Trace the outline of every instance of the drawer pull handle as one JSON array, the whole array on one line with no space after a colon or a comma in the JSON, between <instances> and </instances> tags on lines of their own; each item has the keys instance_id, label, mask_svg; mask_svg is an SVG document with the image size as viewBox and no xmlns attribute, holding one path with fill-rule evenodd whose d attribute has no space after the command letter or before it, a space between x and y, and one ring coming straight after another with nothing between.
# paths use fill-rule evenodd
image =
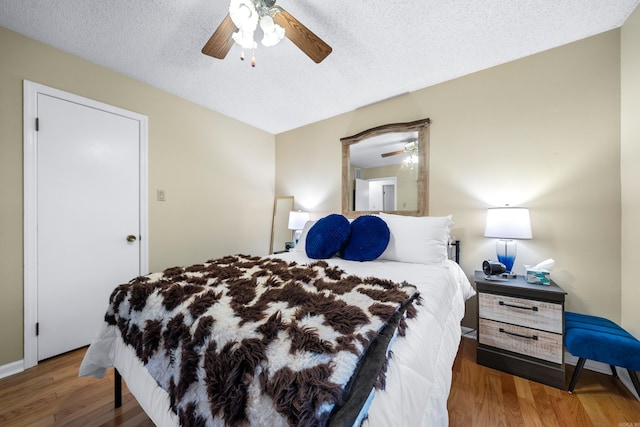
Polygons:
<instances>
[{"instance_id":1,"label":"drawer pull handle","mask_svg":"<svg viewBox=\"0 0 640 427\"><path fill-rule=\"evenodd\" d=\"M503 301L499 301L499 305L509 307L518 309L527 310L538 311L538 307L534 306L532 307L528 307L510 304L508 304Z\"/></svg>"},{"instance_id":2,"label":"drawer pull handle","mask_svg":"<svg viewBox=\"0 0 640 427\"><path fill-rule=\"evenodd\" d=\"M538 336L534 335L530 336L525 335L507 331L502 328L499 328L499 332L508 334L514 336L527 339L538 340Z\"/></svg>"}]
</instances>

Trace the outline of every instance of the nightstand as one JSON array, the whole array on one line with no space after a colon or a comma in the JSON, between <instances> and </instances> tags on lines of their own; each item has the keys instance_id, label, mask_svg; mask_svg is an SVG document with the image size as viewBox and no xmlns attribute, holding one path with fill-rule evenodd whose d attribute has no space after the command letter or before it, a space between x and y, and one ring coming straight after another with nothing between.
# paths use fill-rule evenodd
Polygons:
<instances>
[{"instance_id":1,"label":"nightstand","mask_svg":"<svg viewBox=\"0 0 640 427\"><path fill-rule=\"evenodd\" d=\"M565 373L563 340L564 330L564 303L566 292L551 280L551 285L528 284L522 275L513 279L495 280L487 279L482 271L476 271L474 279L478 294L478 334L477 363L561 389L565 389Z\"/></svg>"}]
</instances>

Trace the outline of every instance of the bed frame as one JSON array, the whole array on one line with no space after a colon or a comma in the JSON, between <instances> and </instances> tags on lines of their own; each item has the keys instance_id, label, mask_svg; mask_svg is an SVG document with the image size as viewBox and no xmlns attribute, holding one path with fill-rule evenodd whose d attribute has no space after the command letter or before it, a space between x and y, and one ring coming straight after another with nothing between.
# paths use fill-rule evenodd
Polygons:
<instances>
[{"instance_id":1,"label":"bed frame","mask_svg":"<svg viewBox=\"0 0 640 427\"><path fill-rule=\"evenodd\" d=\"M458 264L460 263L460 240L453 240L449 242L449 246L448 250L449 258L453 260Z\"/></svg>"}]
</instances>

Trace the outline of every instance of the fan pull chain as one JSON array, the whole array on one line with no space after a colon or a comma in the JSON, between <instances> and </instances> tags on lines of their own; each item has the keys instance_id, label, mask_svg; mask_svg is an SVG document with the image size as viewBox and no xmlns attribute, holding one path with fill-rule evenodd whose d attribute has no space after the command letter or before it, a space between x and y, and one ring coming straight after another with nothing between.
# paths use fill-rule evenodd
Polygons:
<instances>
[{"instance_id":1,"label":"fan pull chain","mask_svg":"<svg viewBox=\"0 0 640 427\"><path fill-rule=\"evenodd\" d=\"M254 67L256 66L255 51L255 47L252 51L251 66ZM243 61L245 60L244 49L242 49L241 52L240 56L240 60Z\"/></svg>"}]
</instances>

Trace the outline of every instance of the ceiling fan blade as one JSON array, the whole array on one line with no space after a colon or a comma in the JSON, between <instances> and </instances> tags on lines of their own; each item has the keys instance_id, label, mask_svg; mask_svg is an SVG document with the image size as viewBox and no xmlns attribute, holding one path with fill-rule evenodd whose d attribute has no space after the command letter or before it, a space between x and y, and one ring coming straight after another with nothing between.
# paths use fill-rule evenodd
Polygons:
<instances>
[{"instance_id":1,"label":"ceiling fan blade","mask_svg":"<svg viewBox=\"0 0 640 427\"><path fill-rule=\"evenodd\" d=\"M381 158L382 156L383 158L392 156L397 155L403 154L406 151L404 150L400 150L396 151L384 153L381 154Z\"/></svg>"},{"instance_id":2,"label":"ceiling fan blade","mask_svg":"<svg viewBox=\"0 0 640 427\"><path fill-rule=\"evenodd\" d=\"M276 10L273 18L276 23L285 29L285 36L295 44L300 49L316 63L320 63L332 52L332 48L291 15L279 6L275 6L270 10Z\"/></svg>"},{"instance_id":3,"label":"ceiling fan blade","mask_svg":"<svg viewBox=\"0 0 640 427\"><path fill-rule=\"evenodd\" d=\"M231 36L237 29L228 13L222 22L202 49L202 53L219 59L224 59L234 42Z\"/></svg>"}]
</instances>

